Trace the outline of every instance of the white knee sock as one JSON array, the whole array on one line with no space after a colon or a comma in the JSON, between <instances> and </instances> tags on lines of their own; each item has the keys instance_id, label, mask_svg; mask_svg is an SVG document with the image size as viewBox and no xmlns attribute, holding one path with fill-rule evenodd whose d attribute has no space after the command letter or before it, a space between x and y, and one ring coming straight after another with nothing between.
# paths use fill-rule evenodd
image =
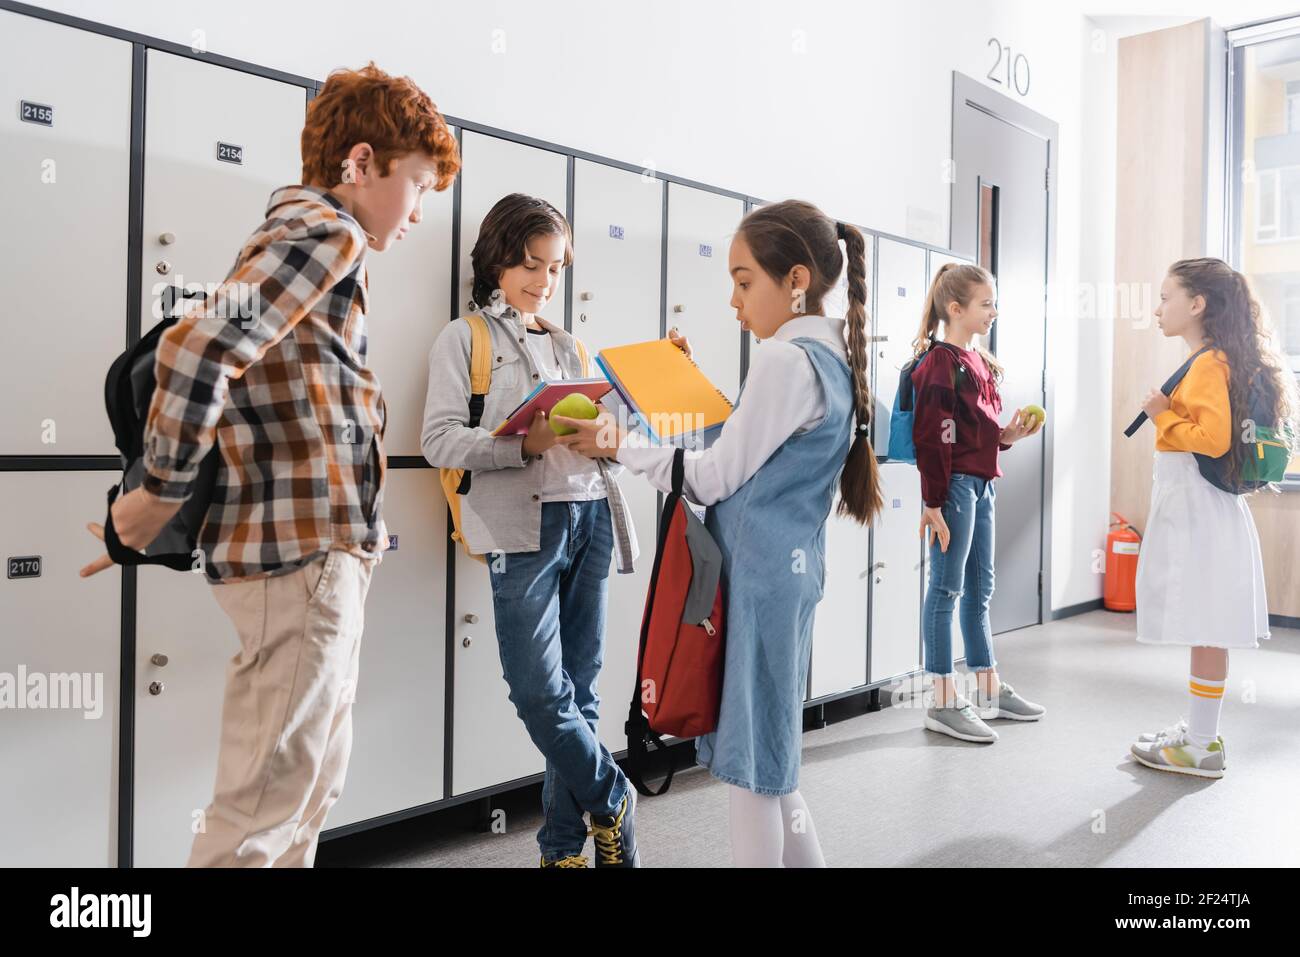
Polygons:
<instances>
[{"instance_id":1,"label":"white knee sock","mask_svg":"<svg viewBox=\"0 0 1300 957\"><path fill-rule=\"evenodd\" d=\"M757 794L741 787L730 785L730 827L733 864L737 867L782 867L783 829L781 799L775 796Z\"/></svg>"},{"instance_id":2,"label":"white knee sock","mask_svg":"<svg viewBox=\"0 0 1300 957\"><path fill-rule=\"evenodd\" d=\"M797 790L780 798L781 812L784 828L784 840L782 860L785 867L826 867L825 862L809 810L800 792Z\"/></svg>"},{"instance_id":3,"label":"white knee sock","mask_svg":"<svg viewBox=\"0 0 1300 957\"><path fill-rule=\"evenodd\" d=\"M1190 708L1188 720L1188 738L1198 746L1204 748L1217 738L1225 681L1203 678L1193 675L1189 675L1189 692Z\"/></svg>"}]
</instances>

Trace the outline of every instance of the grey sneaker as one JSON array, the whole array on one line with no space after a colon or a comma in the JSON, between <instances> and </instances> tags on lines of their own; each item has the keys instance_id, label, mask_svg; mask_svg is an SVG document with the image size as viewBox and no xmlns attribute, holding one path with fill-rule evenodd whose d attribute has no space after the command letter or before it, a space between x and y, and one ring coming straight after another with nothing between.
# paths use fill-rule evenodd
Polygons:
<instances>
[{"instance_id":1,"label":"grey sneaker","mask_svg":"<svg viewBox=\"0 0 1300 957\"><path fill-rule=\"evenodd\" d=\"M1137 739L1137 744L1141 745L1150 746L1159 740L1179 737L1187 731L1188 727L1186 718L1182 718L1175 724L1156 732L1141 733ZM1223 762L1222 768L1226 771L1226 749L1221 734L1217 737Z\"/></svg>"},{"instance_id":2,"label":"grey sneaker","mask_svg":"<svg viewBox=\"0 0 1300 957\"><path fill-rule=\"evenodd\" d=\"M1226 756L1221 736L1204 748L1192 743L1185 730L1149 743L1134 743L1131 747L1131 753L1141 764L1156 769L1209 778L1222 778L1226 767Z\"/></svg>"},{"instance_id":3,"label":"grey sneaker","mask_svg":"<svg viewBox=\"0 0 1300 957\"><path fill-rule=\"evenodd\" d=\"M928 729L963 740L981 743L991 743L997 740L998 734L986 725L975 712L969 701L963 697L958 696L953 707L945 708L931 707L927 710L924 720L924 726Z\"/></svg>"},{"instance_id":4,"label":"grey sneaker","mask_svg":"<svg viewBox=\"0 0 1300 957\"><path fill-rule=\"evenodd\" d=\"M976 710L980 718L985 721L997 718L1002 718L1021 721L1036 721L1045 715L1046 709L1042 706L1026 700L1016 693L1010 684L1001 681L999 695L996 701L982 699L977 690L977 705Z\"/></svg>"}]
</instances>

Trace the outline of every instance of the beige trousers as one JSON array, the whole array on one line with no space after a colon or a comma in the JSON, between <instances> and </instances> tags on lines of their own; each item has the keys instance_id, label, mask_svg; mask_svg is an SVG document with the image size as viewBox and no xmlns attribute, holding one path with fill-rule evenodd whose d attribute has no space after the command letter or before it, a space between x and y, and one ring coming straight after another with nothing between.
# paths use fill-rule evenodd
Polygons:
<instances>
[{"instance_id":1,"label":"beige trousers","mask_svg":"<svg viewBox=\"0 0 1300 957\"><path fill-rule=\"evenodd\" d=\"M326 556L290 574L212 586L216 600L234 624L242 647L228 665L214 796L192 846L188 867L312 867L319 833L329 810L341 795L352 742L352 704L355 698L364 604L375 562L333 549Z\"/></svg>"}]
</instances>

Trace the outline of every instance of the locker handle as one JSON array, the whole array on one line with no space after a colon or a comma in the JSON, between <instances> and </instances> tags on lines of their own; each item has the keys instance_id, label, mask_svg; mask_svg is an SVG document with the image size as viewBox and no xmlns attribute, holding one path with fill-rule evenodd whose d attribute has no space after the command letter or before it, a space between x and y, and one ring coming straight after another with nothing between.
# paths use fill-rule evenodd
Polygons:
<instances>
[{"instance_id":1,"label":"locker handle","mask_svg":"<svg viewBox=\"0 0 1300 957\"><path fill-rule=\"evenodd\" d=\"M583 301L594 301L594 294L590 292L582 292L580 295L580 299Z\"/></svg>"},{"instance_id":2,"label":"locker handle","mask_svg":"<svg viewBox=\"0 0 1300 957\"><path fill-rule=\"evenodd\" d=\"M150 660L152 664L158 667L162 667L166 666L169 660L167 655L160 653L156 653L151 656Z\"/></svg>"},{"instance_id":3,"label":"locker handle","mask_svg":"<svg viewBox=\"0 0 1300 957\"><path fill-rule=\"evenodd\" d=\"M673 306L673 312L676 314L684 313L686 307L682 304L678 304Z\"/></svg>"},{"instance_id":4,"label":"locker handle","mask_svg":"<svg viewBox=\"0 0 1300 957\"><path fill-rule=\"evenodd\" d=\"M472 613L468 613L464 615L464 621L469 624L474 624L478 623L479 618L476 614Z\"/></svg>"},{"instance_id":5,"label":"locker handle","mask_svg":"<svg viewBox=\"0 0 1300 957\"><path fill-rule=\"evenodd\" d=\"M887 335L873 335L869 337L870 341L877 342L884 342L889 340L889 336Z\"/></svg>"}]
</instances>

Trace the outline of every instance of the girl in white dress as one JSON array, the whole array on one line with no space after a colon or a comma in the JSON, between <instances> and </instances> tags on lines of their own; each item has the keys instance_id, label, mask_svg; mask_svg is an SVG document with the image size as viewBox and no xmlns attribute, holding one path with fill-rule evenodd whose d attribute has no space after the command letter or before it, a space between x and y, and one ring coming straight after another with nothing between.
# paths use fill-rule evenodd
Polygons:
<instances>
[{"instance_id":1,"label":"girl in white dress","mask_svg":"<svg viewBox=\"0 0 1300 957\"><path fill-rule=\"evenodd\" d=\"M1205 777L1221 778L1227 761L1218 727L1230 648L1258 648L1258 639L1269 637L1268 611L1258 537L1246 496L1227 491L1203 477L1201 466L1213 459L1227 487L1238 488L1245 456L1256 451L1251 408L1273 410L1262 426L1291 423L1297 409L1294 380L1273 348L1246 279L1219 259L1201 258L1175 262L1163 282L1156 318L1165 337L1181 336L1196 356L1187 374L1169 396L1153 388L1142 405L1157 429L1152 502L1137 569L1137 637L1140 643L1190 645L1189 712L1185 719L1162 731L1140 735L1130 750L1137 760L1148 767Z\"/></svg>"}]
</instances>

